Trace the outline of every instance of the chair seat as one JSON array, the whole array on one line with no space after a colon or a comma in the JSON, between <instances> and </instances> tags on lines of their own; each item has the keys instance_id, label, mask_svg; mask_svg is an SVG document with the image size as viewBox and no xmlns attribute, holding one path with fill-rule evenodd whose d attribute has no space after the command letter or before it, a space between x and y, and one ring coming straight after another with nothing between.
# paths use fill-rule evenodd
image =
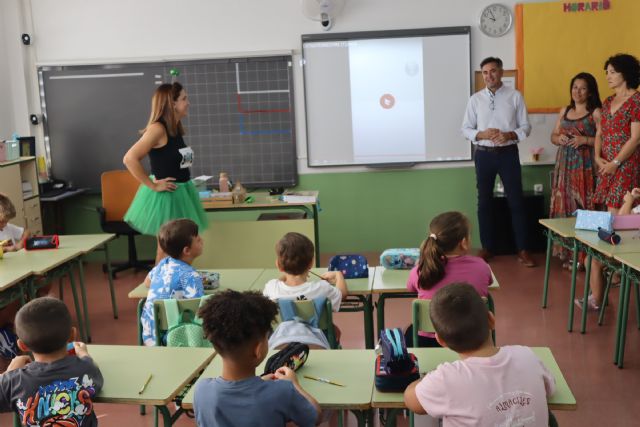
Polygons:
<instances>
[{"instance_id":1,"label":"chair seat","mask_svg":"<svg viewBox=\"0 0 640 427\"><path fill-rule=\"evenodd\" d=\"M103 223L102 226L103 231L107 233L111 233L119 235L139 235L140 233L134 229L127 223L123 221L109 221Z\"/></svg>"}]
</instances>

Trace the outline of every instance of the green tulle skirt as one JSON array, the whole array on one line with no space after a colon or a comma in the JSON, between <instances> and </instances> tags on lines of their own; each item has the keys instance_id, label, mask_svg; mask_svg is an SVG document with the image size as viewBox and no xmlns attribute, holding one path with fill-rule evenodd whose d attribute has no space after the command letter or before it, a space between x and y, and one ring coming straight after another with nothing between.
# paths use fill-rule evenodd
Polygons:
<instances>
[{"instance_id":1,"label":"green tulle skirt","mask_svg":"<svg viewBox=\"0 0 640 427\"><path fill-rule=\"evenodd\" d=\"M193 220L199 226L200 230L206 229L208 223L206 215L199 198L198 192L193 182L189 181L184 183L176 183L177 187L175 191L156 192L144 185L140 186L124 218L127 223L136 230L143 234L156 236L161 226L166 222L173 219L186 218Z\"/></svg>"}]
</instances>

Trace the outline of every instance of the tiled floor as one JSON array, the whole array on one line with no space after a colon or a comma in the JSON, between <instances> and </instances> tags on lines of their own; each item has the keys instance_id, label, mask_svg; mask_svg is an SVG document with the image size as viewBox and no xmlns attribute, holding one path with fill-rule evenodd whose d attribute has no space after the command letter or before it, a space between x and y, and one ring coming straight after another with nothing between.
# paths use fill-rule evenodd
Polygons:
<instances>
[{"instance_id":1,"label":"tiled floor","mask_svg":"<svg viewBox=\"0 0 640 427\"><path fill-rule=\"evenodd\" d=\"M612 362L612 353L618 292L614 290L611 296L612 307L607 312L604 326L598 327L595 316L589 315L588 333L583 335L578 332L568 333L566 328L570 273L561 270L559 262L552 263L549 304L545 311L540 306L544 268L540 267L532 269L521 267L514 256L503 256L490 263L502 287L495 293L498 345L515 344L550 347L576 397L578 407L576 411L554 411L561 426L590 426L595 425L638 426L638 410L633 410L640 386L640 334L636 326L634 306L632 302L626 348L625 369L617 369ZM106 280L97 264L91 264L86 267L93 342L104 344L136 344L136 301L127 299L127 293L143 279L144 275L126 272L119 275L116 284L120 316L118 320L113 319ZM136 406L97 404L96 409L101 426L152 426L152 415L140 416ZM343 332L342 342L343 348L364 348L361 313L340 313L335 316L336 322ZM386 304L387 326L403 326L409 323L410 316L409 299L389 300ZM183 416L176 426L194 426L196 422ZM0 426L10 426L12 418L8 415L1 415ZM65 292L64 298L72 309L69 292ZM582 273L579 277L579 293L583 282ZM419 417L415 425L426 425ZM351 417L347 425L356 425ZM541 264L543 260L539 254L537 259ZM402 419L400 425L406 424Z\"/></svg>"}]
</instances>

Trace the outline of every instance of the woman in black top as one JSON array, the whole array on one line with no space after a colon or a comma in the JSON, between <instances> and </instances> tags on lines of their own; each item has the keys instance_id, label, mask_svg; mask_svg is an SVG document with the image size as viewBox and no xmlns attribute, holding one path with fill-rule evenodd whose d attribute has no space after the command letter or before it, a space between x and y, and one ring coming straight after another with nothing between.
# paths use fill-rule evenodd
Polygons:
<instances>
[{"instance_id":1,"label":"woman in black top","mask_svg":"<svg viewBox=\"0 0 640 427\"><path fill-rule=\"evenodd\" d=\"M142 132L142 136L125 154L123 161L130 173L140 181L141 185L124 218L126 222L143 234L155 236L162 224L171 219L188 218L196 222L201 230L207 227L206 215L199 200L198 193L190 178L190 169L193 159L193 150L184 143L183 137L184 131L181 121L188 113L189 103L186 92L180 83L175 82L172 84L166 83L159 86L153 95L151 113L147 126ZM150 159L152 175L148 177L140 161L148 155ZM158 247L158 259L164 255Z\"/></svg>"}]
</instances>

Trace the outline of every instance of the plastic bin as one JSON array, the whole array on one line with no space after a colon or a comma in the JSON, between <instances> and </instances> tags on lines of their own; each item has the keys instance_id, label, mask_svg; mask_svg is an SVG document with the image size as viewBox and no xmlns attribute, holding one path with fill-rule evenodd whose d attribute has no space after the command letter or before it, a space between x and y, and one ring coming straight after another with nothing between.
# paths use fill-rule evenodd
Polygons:
<instances>
[{"instance_id":1,"label":"plastic bin","mask_svg":"<svg viewBox=\"0 0 640 427\"><path fill-rule=\"evenodd\" d=\"M10 161L18 159L20 157L19 150L19 146L18 142L13 140L6 141L0 142L0 161Z\"/></svg>"}]
</instances>

